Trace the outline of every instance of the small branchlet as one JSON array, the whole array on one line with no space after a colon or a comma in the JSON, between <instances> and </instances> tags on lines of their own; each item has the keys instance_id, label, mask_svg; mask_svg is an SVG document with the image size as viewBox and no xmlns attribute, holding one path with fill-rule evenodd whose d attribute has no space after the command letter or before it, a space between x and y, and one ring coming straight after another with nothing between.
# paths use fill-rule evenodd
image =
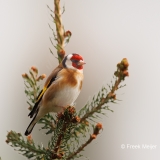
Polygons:
<instances>
[{"instance_id":1,"label":"small branchlet","mask_svg":"<svg viewBox=\"0 0 160 160\"><path fill-rule=\"evenodd\" d=\"M88 145L95 139L96 139L96 138L99 133L99 132L102 128L102 124L101 123L97 123L97 124L94 129L93 132L92 136L91 134L88 140L83 144L74 152L67 157L66 160L69 160L75 157L76 155L77 157L77 153L78 154Z\"/></svg>"},{"instance_id":2,"label":"small branchlet","mask_svg":"<svg viewBox=\"0 0 160 160\"><path fill-rule=\"evenodd\" d=\"M54 40L55 40L57 44L55 45L54 45L52 40L50 36L50 38L51 44L55 47L57 51L58 59L58 60L60 64L63 59L65 55L65 51L64 48L66 44L68 44L72 34L71 31L65 31L64 27L62 23L61 17L65 10L65 7L63 7L63 10L61 14L60 4L60 0L54 0L54 4L55 6L54 11L48 6L47 6L49 9L51 13L51 17L56 26L56 34L53 29L49 24L49 27L52 31L53 32ZM53 52L50 48L50 51L53 55ZM52 15L54 12L54 16Z\"/></svg>"},{"instance_id":3,"label":"small branchlet","mask_svg":"<svg viewBox=\"0 0 160 160\"><path fill-rule=\"evenodd\" d=\"M32 135L27 136L26 140L24 140L24 139L20 133L17 133L13 131L10 131L9 133L8 131L6 143L10 144L13 147L17 149L15 150L22 152L23 155L30 159L30 158L34 158L33 157L38 159L42 159L43 157L46 153L46 152L43 147L39 146L39 145L36 147L34 142L31 136Z\"/></svg>"},{"instance_id":4,"label":"small branchlet","mask_svg":"<svg viewBox=\"0 0 160 160\"><path fill-rule=\"evenodd\" d=\"M62 61L65 55L64 47L65 33L64 27L62 23L61 16L60 4L60 0L54 0L54 7L55 5L54 14L55 14L54 21L55 22L57 35L56 36L57 45L56 46L57 52L59 63Z\"/></svg>"},{"instance_id":5,"label":"small branchlet","mask_svg":"<svg viewBox=\"0 0 160 160\"><path fill-rule=\"evenodd\" d=\"M56 128L54 130L54 134L51 139L51 142L49 144L49 148L53 150L53 153L51 157L53 159L59 159L63 157L67 154L66 152L65 145L70 138L71 137L70 134L71 132L74 128L79 121L80 123L80 119L77 115L76 117L76 111L74 107L69 106L69 107L65 109L65 111L58 114L57 113L57 117Z\"/></svg>"},{"instance_id":6,"label":"small branchlet","mask_svg":"<svg viewBox=\"0 0 160 160\"><path fill-rule=\"evenodd\" d=\"M116 70L114 74L115 76L115 81L113 85L112 86L108 85L110 90L108 93L108 90L104 87L103 86L101 90L98 94L96 98L95 97L94 95L93 100L91 103L88 103L80 110L78 115L81 117L81 122L86 121L86 119L90 118L90 120L92 120L98 116L97 113L103 114L102 110L105 109L110 110L108 106L106 108L106 104L110 102L115 103L116 97L116 93L115 93L119 88L120 83L123 81L124 81L125 77L129 76L128 69L129 64L126 58L123 58L121 62L117 64L117 72ZM96 114L96 117L93 116Z\"/></svg>"},{"instance_id":7,"label":"small branchlet","mask_svg":"<svg viewBox=\"0 0 160 160\"><path fill-rule=\"evenodd\" d=\"M38 75L38 69L34 66L33 65L29 71L29 75L26 73L22 74L23 80L24 78L25 89L25 93L28 98L28 99L27 103L29 104L29 108L27 109L32 110L34 104L36 100L37 96L40 91L40 85L36 84L39 82L41 81L39 80L43 80L46 76L47 75L43 74L39 76Z\"/></svg>"}]
</instances>

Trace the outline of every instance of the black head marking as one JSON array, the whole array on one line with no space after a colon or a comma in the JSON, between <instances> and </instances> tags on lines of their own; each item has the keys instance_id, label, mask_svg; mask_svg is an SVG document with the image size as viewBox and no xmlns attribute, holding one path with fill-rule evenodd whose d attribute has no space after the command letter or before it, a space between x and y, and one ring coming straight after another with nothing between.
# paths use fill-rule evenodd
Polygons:
<instances>
[{"instance_id":1,"label":"black head marking","mask_svg":"<svg viewBox=\"0 0 160 160\"><path fill-rule=\"evenodd\" d=\"M67 56L63 59L62 64L64 68L67 68L66 64Z\"/></svg>"}]
</instances>

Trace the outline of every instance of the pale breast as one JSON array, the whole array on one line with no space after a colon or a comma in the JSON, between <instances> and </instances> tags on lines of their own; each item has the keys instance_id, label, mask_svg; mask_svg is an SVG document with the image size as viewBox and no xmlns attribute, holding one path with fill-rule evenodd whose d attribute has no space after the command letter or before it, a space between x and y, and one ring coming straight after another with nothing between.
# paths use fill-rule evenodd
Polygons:
<instances>
[{"instance_id":1,"label":"pale breast","mask_svg":"<svg viewBox=\"0 0 160 160\"><path fill-rule=\"evenodd\" d=\"M55 96L55 101L56 105L61 106L72 105L77 98L80 92L82 84L83 78L83 74L74 70L69 70L65 69L61 71L59 76L62 77L59 80L58 84L61 88Z\"/></svg>"},{"instance_id":2,"label":"pale breast","mask_svg":"<svg viewBox=\"0 0 160 160\"><path fill-rule=\"evenodd\" d=\"M78 84L77 86L72 88L67 86L65 87L60 91L56 94L52 101L53 101L53 103L57 106L62 106L64 107L68 105L73 105L74 102L77 98L80 92Z\"/></svg>"},{"instance_id":3,"label":"pale breast","mask_svg":"<svg viewBox=\"0 0 160 160\"><path fill-rule=\"evenodd\" d=\"M60 106L61 107L65 107L68 105L73 105L73 104L77 98L81 90L83 78L83 74L73 70L62 69L58 74L56 81L48 88L44 96L46 100L46 106L47 106L51 109L52 106L56 107Z\"/></svg>"}]
</instances>

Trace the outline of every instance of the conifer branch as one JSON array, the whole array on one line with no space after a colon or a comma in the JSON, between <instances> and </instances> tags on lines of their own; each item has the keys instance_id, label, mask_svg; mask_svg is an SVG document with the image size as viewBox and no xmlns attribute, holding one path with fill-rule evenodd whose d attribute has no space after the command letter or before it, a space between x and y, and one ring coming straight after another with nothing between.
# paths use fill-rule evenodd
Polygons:
<instances>
[{"instance_id":1,"label":"conifer branch","mask_svg":"<svg viewBox=\"0 0 160 160\"><path fill-rule=\"evenodd\" d=\"M97 98L93 97L92 103L87 103L77 114L75 108L72 106L67 107L64 112L56 115L53 115L49 113L40 119L38 123L43 124L42 129L47 129L47 134L53 133L51 139L48 143L47 149L38 145L37 148L30 134L25 141L21 134L11 131L7 134L7 138L6 143L10 144L28 158L36 158L36 160L48 160L55 159L68 160L72 159L76 157L77 158L80 152L96 138L102 128L102 124L98 123L95 127L95 122L99 116L99 114L104 114L103 110L108 110L113 111L106 105L110 102L115 103L116 97L116 91L121 88L120 83L124 80L126 76L129 76L128 69L129 63L125 57L121 62L117 64L117 69L114 74L115 78L115 82L109 87L109 91L103 86L96 97ZM51 38L50 37L51 44L56 48L58 57L59 64L63 59L65 55L65 49L64 51L65 44L69 42L71 35L72 35L70 31L65 32L64 27L62 23L61 16L63 14L60 10L60 0L54 0L54 11L48 6L47 6L52 13L51 16L56 26L56 34L50 25L49 26L53 33L54 39L57 43L55 46ZM39 82L45 78L45 74L38 76L38 69L35 67L31 67L29 74L26 73L21 76L24 78L25 89L25 93L28 98L29 110L32 109L37 99L37 95L40 93L40 88ZM52 50L49 51L53 54ZM89 137L85 135L90 135Z\"/></svg>"},{"instance_id":2,"label":"conifer branch","mask_svg":"<svg viewBox=\"0 0 160 160\"><path fill-rule=\"evenodd\" d=\"M88 118L92 116L93 116L93 114L97 112L102 109L103 109L104 104L107 104L109 102L114 102L115 99L116 101L116 93L115 95L116 89L117 91L120 84L125 78L127 76L129 76L128 69L129 64L126 58L123 58L121 62L117 64L117 70L114 74L116 78L114 85L110 88L110 91L105 98L103 94L102 94L99 99L99 101L97 99L96 102L97 102L98 101L98 105L97 103L92 107L90 111L89 110L85 110L87 111L81 118L81 122L85 121ZM107 108L109 111L108 107Z\"/></svg>"},{"instance_id":3,"label":"conifer branch","mask_svg":"<svg viewBox=\"0 0 160 160\"><path fill-rule=\"evenodd\" d=\"M54 4L55 8L54 13L55 15L54 20L56 27L57 37L56 41L57 39L57 51L59 63L61 62L65 55L64 47L64 43L65 35L64 37L65 33L64 28L62 24L61 16L60 5L60 0L54 0Z\"/></svg>"},{"instance_id":4,"label":"conifer branch","mask_svg":"<svg viewBox=\"0 0 160 160\"><path fill-rule=\"evenodd\" d=\"M52 18L55 24L56 28L56 34L53 29L49 24L49 28L51 29L53 33L54 39L57 43L58 44L54 45L51 38L50 39L52 45L56 48L58 57L59 58L57 58L60 64L63 59L65 55L65 51L64 48L67 43L69 43L70 38L72 34L70 33L72 32L68 31L65 32L64 26L63 26L61 17L65 10L64 6L63 9L62 13L61 14L60 4L60 0L54 0L54 12L51 10L49 6L46 6L49 8L50 12L54 13L54 17L51 13L51 18ZM49 49L52 54L53 54L52 50L50 49Z\"/></svg>"},{"instance_id":5,"label":"conifer branch","mask_svg":"<svg viewBox=\"0 0 160 160\"><path fill-rule=\"evenodd\" d=\"M69 106L69 107L64 110L64 113L59 113L57 116L57 126L55 130L54 131L54 136L50 139L52 139L52 141L49 145L50 150L51 149L53 148L53 153L52 157L53 159L58 158L58 159L62 157L64 153L63 149L64 143L68 141L69 136L70 132L75 126L79 121L79 120L76 115L76 111L74 107Z\"/></svg>"},{"instance_id":6,"label":"conifer branch","mask_svg":"<svg viewBox=\"0 0 160 160\"><path fill-rule=\"evenodd\" d=\"M35 144L32 138L30 137L32 136L28 136L27 139L27 140L26 142L20 133L13 132L15 131L10 131L9 133L8 131L6 143L11 143L11 146L17 148L17 150L22 152L23 154L24 155L29 158L36 157L43 157L41 156L46 154L46 152L42 147L42 150L40 146L39 145L37 149L35 145Z\"/></svg>"},{"instance_id":7,"label":"conifer branch","mask_svg":"<svg viewBox=\"0 0 160 160\"><path fill-rule=\"evenodd\" d=\"M64 123L62 128L61 131L60 135L58 137L56 144L54 148L54 152L52 153L54 153L52 158L55 159L56 158L60 158L62 155L57 152L60 150L60 146L65 133L67 128L67 123Z\"/></svg>"},{"instance_id":8,"label":"conifer branch","mask_svg":"<svg viewBox=\"0 0 160 160\"><path fill-rule=\"evenodd\" d=\"M95 139L96 139L96 138L99 133L99 132L102 128L102 124L101 123L97 123L97 124L95 128L93 133L88 140L77 149L78 150L74 152L68 156L66 160L69 160L75 156L79 153L88 145Z\"/></svg>"}]
</instances>

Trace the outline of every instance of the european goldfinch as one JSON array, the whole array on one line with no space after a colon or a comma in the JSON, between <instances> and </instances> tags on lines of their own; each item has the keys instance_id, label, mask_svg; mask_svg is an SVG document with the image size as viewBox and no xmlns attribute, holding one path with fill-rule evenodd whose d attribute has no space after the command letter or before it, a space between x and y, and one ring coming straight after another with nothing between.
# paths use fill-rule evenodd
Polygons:
<instances>
[{"instance_id":1,"label":"european goldfinch","mask_svg":"<svg viewBox=\"0 0 160 160\"><path fill-rule=\"evenodd\" d=\"M77 98L80 92L82 87L83 77L83 66L85 63L82 57L78 54L69 54L63 59L62 63L57 66L51 73L47 79L44 85L44 87L39 94L37 98L37 100L32 110L29 114L28 117L33 118L27 129L25 133L26 136L30 134L32 131L36 123L46 114L50 112L62 112L64 108L73 104Z\"/></svg>"}]
</instances>

